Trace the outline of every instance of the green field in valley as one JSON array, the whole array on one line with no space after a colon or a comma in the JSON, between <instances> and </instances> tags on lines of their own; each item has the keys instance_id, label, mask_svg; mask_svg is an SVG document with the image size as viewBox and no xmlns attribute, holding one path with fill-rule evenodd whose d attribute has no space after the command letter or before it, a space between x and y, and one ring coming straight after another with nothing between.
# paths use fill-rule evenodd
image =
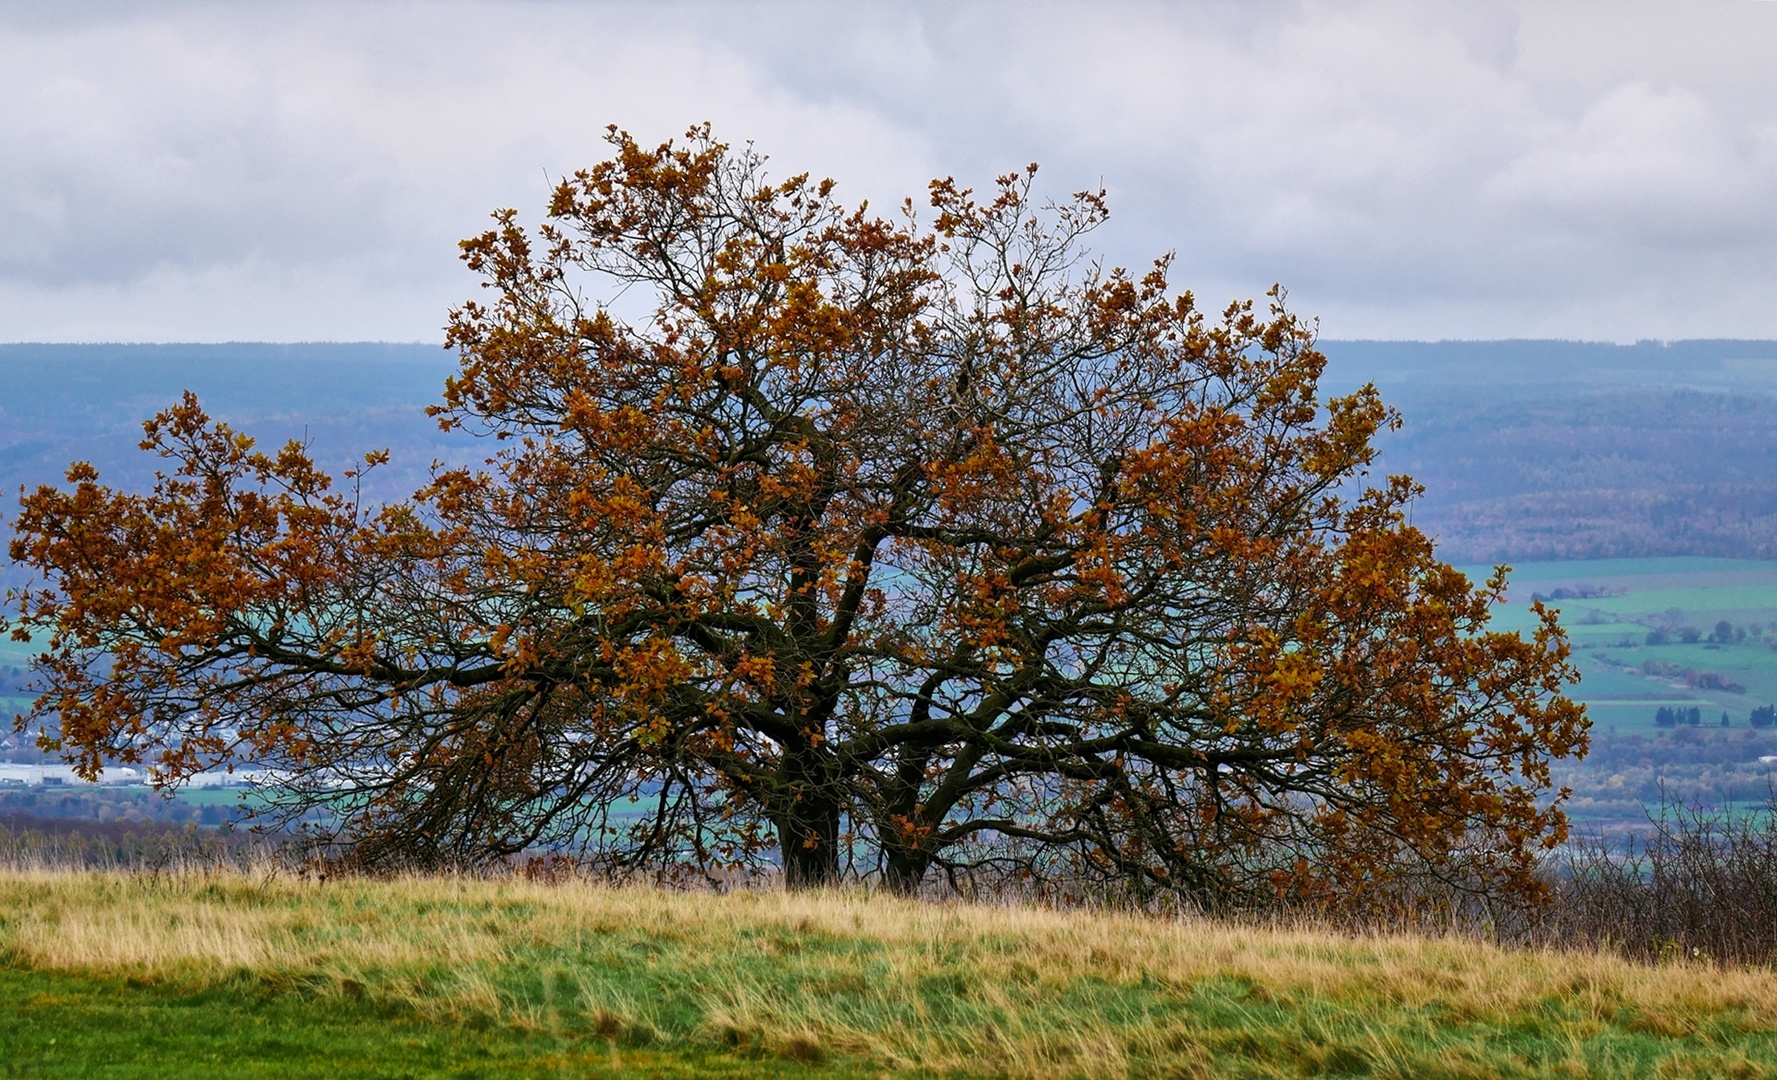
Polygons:
<instances>
[{"instance_id":1,"label":"green field in valley","mask_svg":"<svg viewBox=\"0 0 1777 1080\"><path fill-rule=\"evenodd\" d=\"M1510 603L1496 610L1495 625L1499 630L1528 629L1535 622L1529 606L1534 594L1552 596L1557 590L1611 592L1615 595L1545 599L1547 606L1558 609L1574 646L1583 680L1578 691L1599 727L1653 733L1656 709L1662 705L1700 708L1707 724L1719 724L1721 713L1728 712L1731 727L1745 727L1752 708L1777 701L1777 562L1700 558L1653 558L1522 564L1514 567L1510 576ZM1721 675L1722 686L1699 685L1680 674L1660 674L1673 668ZM1725 620L1737 634L1734 641L1711 641L1710 634ZM1667 643L1648 644L1649 633L1667 629ZM1698 640L1687 644L1676 638L1686 628L1697 631ZM1474 578L1486 575L1487 567L1463 567Z\"/></svg>"},{"instance_id":2,"label":"green field in valley","mask_svg":"<svg viewBox=\"0 0 1777 1080\"><path fill-rule=\"evenodd\" d=\"M1594 724L1593 750L1585 761L1559 764L1557 781L1574 789L1569 811L1583 830L1645 825L1643 807L1667 800L1695 806L1757 806L1769 796L1777 762L1777 728L1754 729L1748 723L1753 709L1777 701L1777 562L1684 557L1528 563L1512 567L1508 603L1496 609L1495 629L1527 630L1535 624L1530 601L1539 594L1561 614L1582 679L1572 694L1584 703ZM1655 721L1660 707L1699 711L1701 725L1660 728ZM1486 577L1488 567L1462 567L1474 579ZM1728 640L1710 640L1725 621Z\"/></svg>"}]
</instances>

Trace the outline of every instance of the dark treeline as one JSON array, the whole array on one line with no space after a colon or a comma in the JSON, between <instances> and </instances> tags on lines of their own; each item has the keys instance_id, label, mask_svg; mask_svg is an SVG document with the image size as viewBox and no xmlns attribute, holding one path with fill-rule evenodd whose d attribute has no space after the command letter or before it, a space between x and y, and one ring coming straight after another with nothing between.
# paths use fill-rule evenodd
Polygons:
<instances>
[{"instance_id":1,"label":"dark treeline","mask_svg":"<svg viewBox=\"0 0 1777 1080\"><path fill-rule=\"evenodd\" d=\"M84 785L0 785L0 816L17 817L99 825L121 824L179 828L189 825L209 827L227 824L241 816L238 807L226 800L200 805L139 788Z\"/></svg>"},{"instance_id":2,"label":"dark treeline","mask_svg":"<svg viewBox=\"0 0 1777 1080\"><path fill-rule=\"evenodd\" d=\"M1660 727L1673 727L1683 723L1693 727L1699 725L1701 721L1701 712L1699 708L1694 706L1687 709L1683 708L1661 707L1656 711L1656 724Z\"/></svg>"}]
</instances>

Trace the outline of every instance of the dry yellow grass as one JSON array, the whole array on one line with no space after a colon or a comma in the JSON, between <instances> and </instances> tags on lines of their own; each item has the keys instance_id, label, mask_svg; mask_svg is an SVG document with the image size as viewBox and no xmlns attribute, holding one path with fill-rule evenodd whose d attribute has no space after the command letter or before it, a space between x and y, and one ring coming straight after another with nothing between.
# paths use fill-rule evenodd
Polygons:
<instances>
[{"instance_id":1,"label":"dry yellow grass","mask_svg":"<svg viewBox=\"0 0 1777 1080\"><path fill-rule=\"evenodd\" d=\"M861 893L741 892L722 896L591 885L445 878L317 883L288 877L201 873L151 877L45 871L0 872L0 951L16 966L210 985L235 981L397 1001L444 1022L477 1015L519 1025L657 1042L690 1039L807 1059L838 1057L889 1069L1024 1076L1067 1073L1208 1075L1233 1062L1250 1076L1352 1071L1405 1075L1642 1075L1776 1075L1769 1034L1777 1029L1777 974L1685 963L1648 967L1606 955L1511 949L1469 940L1402 936L1357 938L1311 929L1263 929L1105 913L921 902Z\"/></svg>"}]
</instances>

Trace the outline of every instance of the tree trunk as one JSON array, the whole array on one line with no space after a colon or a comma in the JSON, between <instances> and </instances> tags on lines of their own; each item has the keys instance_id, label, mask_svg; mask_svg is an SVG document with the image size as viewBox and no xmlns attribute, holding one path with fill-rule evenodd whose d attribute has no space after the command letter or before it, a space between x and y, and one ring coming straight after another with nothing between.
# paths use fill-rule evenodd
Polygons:
<instances>
[{"instance_id":1,"label":"tree trunk","mask_svg":"<svg viewBox=\"0 0 1777 1080\"><path fill-rule=\"evenodd\" d=\"M899 895L912 895L917 891L931 862L931 855L924 852L903 850L891 848L887 853L884 882L887 888Z\"/></svg>"},{"instance_id":2,"label":"tree trunk","mask_svg":"<svg viewBox=\"0 0 1777 1080\"><path fill-rule=\"evenodd\" d=\"M815 800L803 795L777 821L785 882L789 888L816 888L835 883L839 873L838 842L840 812L837 804L826 800Z\"/></svg>"}]
</instances>

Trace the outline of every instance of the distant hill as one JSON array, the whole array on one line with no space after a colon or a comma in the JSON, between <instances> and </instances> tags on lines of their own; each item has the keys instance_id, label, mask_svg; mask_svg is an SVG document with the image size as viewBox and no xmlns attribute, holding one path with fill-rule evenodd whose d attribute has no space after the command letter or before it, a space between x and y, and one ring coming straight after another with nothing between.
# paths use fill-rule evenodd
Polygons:
<instances>
[{"instance_id":1,"label":"distant hill","mask_svg":"<svg viewBox=\"0 0 1777 1080\"><path fill-rule=\"evenodd\" d=\"M1777 340L1706 339L1668 342L1644 341L1629 345L1593 342L1525 339L1489 341L1385 341L1323 340L1318 345L1330 358L1324 386L1345 391L1369 379L1386 391L1439 394L1458 389L1506 392L1559 385L1599 389L1690 390L1725 393L1777 394Z\"/></svg>"},{"instance_id":2,"label":"distant hill","mask_svg":"<svg viewBox=\"0 0 1777 1080\"><path fill-rule=\"evenodd\" d=\"M1409 473L1426 486L1427 495L1414 509L1415 523L1439 537L1444 556L1458 562L1690 555L1777 559L1777 341L1701 340L1623 346L1559 341L1419 342L1326 341L1328 389L1343 392L1371 380L1404 415L1404 428L1382 440L1384 471Z\"/></svg>"},{"instance_id":3,"label":"distant hill","mask_svg":"<svg viewBox=\"0 0 1777 1080\"><path fill-rule=\"evenodd\" d=\"M318 457L335 468L371 449L390 447L396 455L379 486L391 495L423 476L432 457L460 452L465 440L446 438L422 410L438 399L445 377L455 369L454 357L436 345L231 343L218 345L0 345L0 483L10 493L23 486L58 482L71 459L91 460L107 481L135 484L150 477L157 462L138 450L142 422L192 388L212 415L256 436L262 445L275 446L292 437L309 443Z\"/></svg>"},{"instance_id":4,"label":"distant hill","mask_svg":"<svg viewBox=\"0 0 1777 1080\"><path fill-rule=\"evenodd\" d=\"M1411 473L1429 489L1414 511L1415 522L1439 537L1445 556L1455 562L1681 555L1777 559L1777 341L1691 341L1621 345L1555 341L1381 342L1322 341L1330 360L1325 387L1340 393L1372 380L1405 417L1404 429L1383 439L1383 471ZM273 445L302 438L325 466L338 470L368 449L392 448L393 460L369 484L372 497L399 497L423 482L432 461L479 457L474 440L442 434L421 410L437 398L455 359L436 345L235 343L218 345L0 345L0 484L7 493L0 514L10 510L19 487L58 482L71 459L90 460L108 482L137 486L150 478L156 463L137 450L141 422L191 387L213 414Z\"/></svg>"}]
</instances>

